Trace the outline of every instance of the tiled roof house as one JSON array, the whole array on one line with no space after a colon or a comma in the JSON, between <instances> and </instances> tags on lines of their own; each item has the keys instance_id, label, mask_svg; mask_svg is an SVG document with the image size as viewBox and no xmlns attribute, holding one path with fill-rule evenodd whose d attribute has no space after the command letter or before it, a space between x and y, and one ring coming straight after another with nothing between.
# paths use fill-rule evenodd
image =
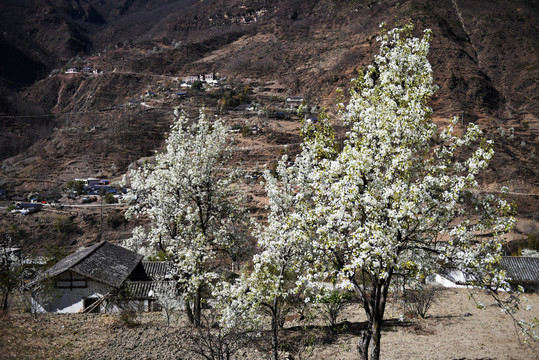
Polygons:
<instances>
[{"instance_id":1,"label":"tiled roof house","mask_svg":"<svg viewBox=\"0 0 539 360\"><path fill-rule=\"evenodd\" d=\"M117 311L118 307L110 302L107 304L107 297L121 289L126 290L130 300L143 301L149 302L143 307L147 309L151 308L150 303L156 299L148 293L153 287L152 281L158 276L163 277L172 272L171 264L167 262L148 262L142 261L143 256L120 246L104 241L70 255L48 269L40 279L36 280L31 284L33 305L37 311L67 313L91 311ZM49 288L45 290L37 284L43 283L46 279L51 279Z\"/></svg>"}]
</instances>

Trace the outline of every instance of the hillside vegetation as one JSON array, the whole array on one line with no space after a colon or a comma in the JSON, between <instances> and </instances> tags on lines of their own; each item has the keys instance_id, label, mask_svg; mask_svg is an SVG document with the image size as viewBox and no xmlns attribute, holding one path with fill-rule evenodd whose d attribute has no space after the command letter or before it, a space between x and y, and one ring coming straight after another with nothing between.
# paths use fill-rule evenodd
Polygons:
<instances>
[{"instance_id":1,"label":"hillside vegetation","mask_svg":"<svg viewBox=\"0 0 539 360\"><path fill-rule=\"evenodd\" d=\"M278 111L289 96L302 96L310 109L316 106L325 107L335 116L336 88L346 88L359 69L370 62L378 50L376 39L380 23L403 23L411 19L418 35L424 28L432 28L433 40L429 57L439 89L433 100L434 122L443 127L454 114L464 123L477 122L495 142L496 154L489 169L481 179L483 191L498 191L502 185L508 185L518 206L522 222L516 238L538 231L539 177L538 27L539 7L535 1L522 0L481 3L457 0L436 1L414 0L399 3L392 1L359 1L221 0L203 1L173 0L154 2L146 0L128 1L60 1L4 1L0 6L0 46L11 56L2 56L0 71L0 158L0 189L22 194L30 192L59 193L66 182L78 177L100 176L119 179L135 161L152 155L161 147L172 120L172 108L179 106L194 115L203 104L209 112L223 117L228 125L240 131L236 137L239 149L234 161L252 173L274 165L277 157L285 153L293 156L299 149L299 115L283 119ZM221 88L205 91L179 88L183 76L208 73L219 74ZM238 93L247 90L246 105L252 105L253 111L239 111L222 106L228 88ZM251 206L257 217L263 218L264 193L256 180L245 185L251 195ZM101 75L64 73L68 68L86 66L103 71ZM76 240L70 240L74 246L100 238L89 229ZM21 219L3 217L7 223L23 227ZM26 232L37 241L37 232L27 227ZM48 219L40 226L49 227Z\"/></svg>"}]
</instances>

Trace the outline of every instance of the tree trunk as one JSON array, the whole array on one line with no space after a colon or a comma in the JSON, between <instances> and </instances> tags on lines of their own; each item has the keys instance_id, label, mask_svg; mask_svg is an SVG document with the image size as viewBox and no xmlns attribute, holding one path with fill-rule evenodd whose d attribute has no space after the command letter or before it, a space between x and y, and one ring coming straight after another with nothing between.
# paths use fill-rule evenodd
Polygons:
<instances>
[{"instance_id":1,"label":"tree trunk","mask_svg":"<svg viewBox=\"0 0 539 360\"><path fill-rule=\"evenodd\" d=\"M200 285L196 290L195 297L193 301L185 300L185 306L189 322L195 326L199 326L201 322L202 298L202 289Z\"/></svg>"},{"instance_id":2,"label":"tree trunk","mask_svg":"<svg viewBox=\"0 0 539 360\"><path fill-rule=\"evenodd\" d=\"M225 344L224 346L225 358L226 360L230 360L230 350L228 344Z\"/></svg>"},{"instance_id":3,"label":"tree trunk","mask_svg":"<svg viewBox=\"0 0 539 360\"><path fill-rule=\"evenodd\" d=\"M371 338L371 331L370 329L368 330L361 331L361 333L360 338L358 344L358 349L360 357L361 360L368 360L368 351Z\"/></svg>"},{"instance_id":4,"label":"tree trunk","mask_svg":"<svg viewBox=\"0 0 539 360\"><path fill-rule=\"evenodd\" d=\"M380 357L380 351L381 333L381 329L383 320L380 316L380 318L374 320L374 321L371 328L372 339L371 337L372 344L371 351L371 360L378 360Z\"/></svg>"},{"instance_id":5,"label":"tree trunk","mask_svg":"<svg viewBox=\"0 0 539 360\"><path fill-rule=\"evenodd\" d=\"M380 354L381 332L389 287L393 271L390 268L389 277L380 279L376 276L370 276L370 284L364 280L362 289L357 283L354 283L356 290L362 297L365 311L367 316L368 324L368 329L361 332L361 336L358 344L359 358L362 360L380 360ZM369 346L370 348L370 358L369 355Z\"/></svg>"},{"instance_id":6,"label":"tree trunk","mask_svg":"<svg viewBox=\"0 0 539 360\"><path fill-rule=\"evenodd\" d=\"M166 308L165 311L167 323L167 326L170 326L170 309Z\"/></svg>"},{"instance_id":7,"label":"tree trunk","mask_svg":"<svg viewBox=\"0 0 539 360\"><path fill-rule=\"evenodd\" d=\"M377 307L376 312L374 315L373 339L372 356L371 354L372 359L379 359L380 355L381 331L384 319L385 310L387 299L389 289L393 273L393 269L389 269L387 278L381 280L380 286L378 290L378 296L376 304Z\"/></svg>"},{"instance_id":8,"label":"tree trunk","mask_svg":"<svg viewBox=\"0 0 539 360\"><path fill-rule=\"evenodd\" d=\"M194 324L195 326L199 326L201 322L202 299L202 291L201 286L197 286L196 294L194 306Z\"/></svg>"},{"instance_id":9,"label":"tree trunk","mask_svg":"<svg viewBox=\"0 0 539 360\"><path fill-rule=\"evenodd\" d=\"M185 306L189 322L192 324L194 324L194 319L193 312L191 308L191 304L190 301L186 300L185 302Z\"/></svg>"},{"instance_id":10,"label":"tree trunk","mask_svg":"<svg viewBox=\"0 0 539 360\"><path fill-rule=\"evenodd\" d=\"M9 291L6 289L3 293L2 305L2 309L3 311L7 311L8 309L8 303Z\"/></svg>"},{"instance_id":11,"label":"tree trunk","mask_svg":"<svg viewBox=\"0 0 539 360\"><path fill-rule=\"evenodd\" d=\"M271 334L272 356L273 360L279 360L279 340L278 336L279 326L279 321L280 307L279 300L275 298L271 303L264 303L262 304L267 311L267 313L271 315Z\"/></svg>"},{"instance_id":12,"label":"tree trunk","mask_svg":"<svg viewBox=\"0 0 539 360\"><path fill-rule=\"evenodd\" d=\"M278 333L279 323L278 316L277 312L274 312L272 316L272 322L271 326L272 328L272 342L273 360L278 360L279 358L278 349L279 345L278 340Z\"/></svg>"}]
</instances>

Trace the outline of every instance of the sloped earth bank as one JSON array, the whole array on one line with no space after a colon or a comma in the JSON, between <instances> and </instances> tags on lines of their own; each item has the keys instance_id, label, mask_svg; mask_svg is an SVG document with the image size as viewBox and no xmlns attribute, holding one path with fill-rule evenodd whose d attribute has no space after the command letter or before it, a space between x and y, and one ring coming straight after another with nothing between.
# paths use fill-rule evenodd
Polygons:
<instances>
[{"instance_id":1,"label":"sloped earth bank","mask_svg":"<svg viewBox=\"0 0 539 360\"><path fill-rule=\"evenodd\" d=\"M167 327L158 313L146 313L136 318L141 324L131 327L124 325L116 314L100 314L42 315L36 320L25 314L0 317L0 359L196 359L197 357L187 352L186 341L187 337L184 319L172 326ZM382 359L539 359L539 343L531 347L521 342L512 320L495 306L493 300L484 294L478 294L477 299L487 306L485 310L478 309L476 303L468 298L470 291L462 289L447 289L442 292L441 300L433 306L427 319L408 319L403 322L398 321L400 309L390 305L387 311L388 321L382 336ZM283 332L283 341L303 345L302 350L298 355L293 349L282 355L287 359L357 359L357 351L355 346L364 317L360 308L352 305L344 314L332 334L326 326L306 327L299 323L289 322ZM255 360L268 358L262 346L239 350L233 358ZM531 294L526 297L534 310L517 314L519 318L529 319L539 316L539 294Z\"/></svg>"}]
</instances>

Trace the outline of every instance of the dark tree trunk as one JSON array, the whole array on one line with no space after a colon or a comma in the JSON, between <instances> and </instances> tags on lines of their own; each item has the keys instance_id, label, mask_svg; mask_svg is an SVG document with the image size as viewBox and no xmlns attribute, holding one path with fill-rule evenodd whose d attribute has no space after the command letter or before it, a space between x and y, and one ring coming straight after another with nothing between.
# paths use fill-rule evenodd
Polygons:
<instances>
[{"instance_id":1,"label":"dark tree trunk","mask_svg":"<svg viewBox=\"0 0 539 360\"><path fill-rule=\"evenodd\" d=\"M201 322L202 299L202 291L200 286L196 289L196 294L194 306L194 324L195 326L199 326Z\"/></svg>"},{"instance_id":2,"label":"dark tree trunk","mask_svg":"<svg viewBox=\"0 0 539 360\"><path fill-rule=\"evenodd\" d=\"M360 338L358 344L358 349L360 357L361 360L368 360L368 351L371 338L371 334L370 329L368 330L361 331L361 333Z\"/></svg>"},{"instance_id":3,"label":"dark tree trunk","mask_svg":"<svg viewBox=\"0 0 539 360\"><path fill-rule=\"evenodd\" d=\"M271 335L272 357L273 360L279 360L279 339L278 335L279 327L279 318L280 310L279 312L280 305L278 299L274 299L272 303L263 303L263 305L271 316Z\"/></svg>"},{"instance_id":4,"label":"dark tree trunk","mask_svg":"<svg viewBox=\"0 0 539 360\"><path fill-rule=\"evenodd\" d=\"M371 328L372 338L371 337L372 342L371 353L371 360L378 360L380 357L380 348L381 334L381 330L383 319L379 318L375 320L374 321Z\"/></svg>"},{"instance_id":5,"label":"dark tree trunk","mask_svg":"<svg viewBox=\"0 0 539 360\"><path fill-rule=\"evenodd\" d=\"M359 358L362 360L380 360L380 354L381 332L389 287L393 271L389 271L389 277L380 279L380 277L363 274L363 282L361 286L353 279L352 282L357 293L363 301L365 311L368 323L368 328L362 331L358 344ZM369 281L365 281L367 276ZM370 349L370 357L369 354L369 347Z\"/></svg>"},{"instance_id":6,"label":"dark tree trunk","mask_svg":"<svg viewBox=\"0 0 539 360\"><path fill-rule=\"evenodd\" d=\"M372 330L372 337L371 360L376 360L380 359L381 331L383 323L386 304L388 292L392 276L392 270L390 270L387 278L383 279L376 279L376 295L374 303L373 315Z\"/></svg>"},{"instance_id":7,"label":"dark tree trunk","mask_svg":"<svg viewBox=\"0 0 539 360\"><path fill-rule=\"evenodd\" d=\"M2 309L3 311L7 311L8 309L8 303L9 291L6 289L3 293L2 305Z\"/></svg>"},{"instance_id":8,"label":"dark tree trunk","mask_svg":"<svg viewBox=\"0 0 539 360\"><path fill-rule=\"evenodd\" d=\"M200 285L196 291L195 298L192 303L188 300L186 300L185 306L189 322L195 326L199 326L201 323L202 298L202 289Z\"/></svg>"},{"instance_id":9,"label":"dark tree trunk","mask_svg":"<svg viewBox=\"0 0 539 360\"><path fill-rule=\"evenodd\" d=\"M272 344L273 360L278 360L279 358L278 349L279 345L278 336L279 320L276 312L274 312L272 316L272 325L271 323L272 331Z\"/></svg>"}]
</instances>

